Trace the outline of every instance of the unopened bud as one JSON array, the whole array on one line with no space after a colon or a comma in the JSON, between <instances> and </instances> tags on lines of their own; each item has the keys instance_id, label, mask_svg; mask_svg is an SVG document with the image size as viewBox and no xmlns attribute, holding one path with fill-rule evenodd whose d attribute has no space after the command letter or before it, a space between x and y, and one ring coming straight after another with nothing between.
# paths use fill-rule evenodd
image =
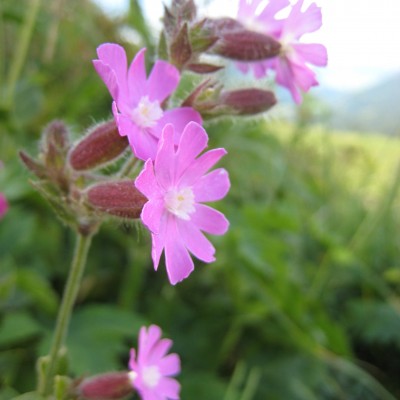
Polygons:
<instances>
[{"instance_id":1,"label":"unopened bud","mask_svg":"<svg viewBox=\"0 0 400 400\"><path fill-rule=\"evenodd\" d=\"M69 144L69 134L68 129L63 121L57 120L53 120L45 129L44 134L45 140L45 144L51 143L55 147L59 149L64 149L68 148Z\"/></svg>"},{"instance_id":2,"label":"unopened bud","mask_svg":"<svg viewBox=\"0 0 400 400\"><path fill-rule=\"evenodd\" d=\"M20 151L19 155L24 164L28 170L29 170L36 175L39 179L43 179L47 177L47 174L45 166L39 163L33 159L24 152Z\"/></svg>"},{"instance_id":3,"label":"unopened bud","mask_svg":"<svg viewBox=\"0 0 400 400\"><path fill-rule=\"evenodd\" d=\"M250 115L266 111L276 104L276 98L273 92L254 88L246 89L223 92L220 98L221 103L232 109L235 114L240 115Z\"/></svg>"},{"instance_id":4,"label":"unopened bud","mask_svg":"<svg viewBox=\"0 0 400 400\"><path fill-rule=\"evenodd\" d=\"M54 174L58 174L64 167L66 154L67 154L69 146L69 132L64 122L57 120L52 122L45 128L43 136L42 151L44 162L47 168L54 171Z\"/></svg>"},{"instance_id":5,"label":"unopened bud","mask_svg":"<svg viewBox=\"0 0 400 400\"><path fill-rule=\"evenodd\" d=\"M216 43L219 38L215 33L213 27L208 24L209 19L203 19L194 25L190 27L190 35L191 45L194 53L201 53L206 51Z\"/></svg>"},{"instance_id":6,"label":"unopened bud","mask_svg":"<svg viewBox=\"0 0 400 400\"><path fill-rule=\"evenodd\" d=\"M221 66L204 63L193 63L188 65L187 69L193 72L200 74L204 74L213 73L218 71L224 67Z\"/></svg>"},{"instance_id":7,"label":"unopened bud","mask_svg":"<svg viewBox=\"0 0 400 400\"><path fill-rule=\"evenodd\" d=\"M220 39L212 49L212 52L223 57L239 61L258 61L277 56L279 54L281 47L280 43L273 38L264 34L245 29L241 29L230 32L222 33Z\"/></svg>"},{"instance_id":8,"label":"unopened bud","mask_svg":"<svg viewBox=\"0 0 400 400\"><path fill-rule=\"evenodd\" d=\"M98 210L105 213L123 218L138 219L142 209L147 200L136 188L132 180L125 180L123 181L100 183L88 189L87 194L87 198L89 205Z\"/></svg>"},{"instance_id":9,"label":"unopened bud","mask_svg":"<svg viewBox=\"0 0 400 400\"><path fill-rule=\"evenodd\" d=\"M112 372L108 373L97 375L83 380L76 388L77 395L81 398L88 400L114 400L121 399L133 393L134 391L127 372Z\"/></svg>"},{"instance_id":10,"label":"unopened bud","mask_svg":"<svg viewBox=\"0 0 400 400\"><path fill-rule=\"evenodd\" d=\"M189 62L192 56L192 49L190 41L188 29L188 25L185 23L182 27L177 35L173 40L170 47L170 55L171 61L178 69L182 69L187 62Z\"/></svg>"},{"instance_id":11,"label":"unopened bud","mask_svg":"<svg viewBox=\"0 0 400 400\"><path fill-rule=\"evenodd\" d=\"M81 140L72 150L69 157L69 161L72 167L76 170L87 170L101 166L108 162L113 160L121 155L128 146L128 141L126 137L122 137L119 135L117 127L114 121L110 121L98 125L91 129L86 137Z\"/></svg>"}]
</instances>

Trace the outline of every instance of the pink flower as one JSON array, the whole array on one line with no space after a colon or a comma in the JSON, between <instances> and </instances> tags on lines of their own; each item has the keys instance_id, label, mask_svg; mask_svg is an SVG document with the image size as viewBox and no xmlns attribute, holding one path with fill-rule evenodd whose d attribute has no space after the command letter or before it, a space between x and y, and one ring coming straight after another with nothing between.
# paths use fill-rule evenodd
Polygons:
<instances>
[{"instance_id":1,"label":"pink flower","mask_svg":"<svg viewBox=\"0 0 400 400\"><path fill-rule=\"evenodd\" d=\"M301 91L306 92L313 86L319 85L315 73L309 68L308 64L312 64L318 66L327 66L327 53L326 49L323 45L319 44L300 43L299 40L304 34L316 31L322 26L322 16L320 8L313 2L305 11L301 11L304 0L299 0L291 9L287 18L283 20L279 20L274 22L267 18L263 33L271 35L281 43L282 47L281 55L273 59L249 64L250 67L254 69L255 76L259 78L265 75L270 68L276 71L276 82L290 91L293 98L296 103L302 103ZM253 13L255 21L262 22L268 6L278 11L282 9L287 0L271 0L258 16ZM247 15L261 4L261 0L255 0L250 4L243 2L242 11ZM240 66L240 69L245 72L248 67ZM241 19L240 14L237 18Z\"/></svg>"},{"instance_id":2,"label":"pink flower","mask_svg":"<svg viewBox=\"0 0 400 400\"><path fill-rule=\"evenodd\" d=\"M1 192L0 194L0 218L2 218L6 213L8 209L8 203L5 197Z\"/></svg>"},{"instance_id":3,"label":"pink flower","mask_svg":"<svg viewBox=\"0 0 400 400\"><path fill-rule=\"evenodd\" d=\"M8 210L8 203L3 193L0 193L0 218L1 218L5 215ZM0 160L0 169L3 165L3 164Z\"/></svg>"},{"instance_id":4,"label":"pink flower","mask_svg":"<svg viewBox=\"0 0 400 400\"><path fill-rule=\"evenodd\" d=\"M117 44L105 43L98 47L97 52L99 59L93 60L94 67L106 85L114 101L112 107L113 113L121 136L127 136L134 153L139 158L143 160L150 158L154 159L158 143L163 127L168 123L173 123L181 132L186 124L191 121L201 122L201 117L196 111L188 107L178 108L165 111L162 104L178 86L180 76L178 71L173 65L161 60L157 60L148 78L146 77L145 60L145 49L139 50L128 69L125 50ZM179 140L178 135L175 139L176 144Z\"/></svg>"},{"instance_id":5,"label":"pink flower","mask_svg":"<svg viewBox=\"0 0 400 400\"><path fill-rule=\"evenodd\" d=\"M167 273L171 284L175 284L184 279L193 271L194 265L189 252L201 260L208 263L214 261L215 249L201 231L212 234L221 235L227 231L229 224L223 214L201 203L222 199L228 192L230 185L228 174L224 169L217 169L209 173L206 172L217 163L226 153L225 149L221 148L209 151L196 158L207 147L208 137L204 129L197 123L191 122L185 128L176 149L174 145L174 138L176 131L170 123L164 129L158 147L155 161L148 160L135 182L136 187L150 200L144 205L141 215L141 219L151 232L152 238L152 256L155 269L157 270L161 254L165 249L165 254Z\"/></svg>"},{"instance_id":6,"label":"pink flower","mask_svg":"<svg viewBox=\"0 0 400 400\"><path fill-rule=\"evenodd\" d=\"M131 371L129 374L133 387L137 390L143 400L179 400L180 384L174 379L170 377L180 373L180 360L178 355L174 353L166 355L168 351L171 347L173 342L169 339L161 339L162 330L156 325L152 325L147 329L143 326L139 332L138 355L135 350L131 348L129 367Z\"/></svg>"}]
</instances>

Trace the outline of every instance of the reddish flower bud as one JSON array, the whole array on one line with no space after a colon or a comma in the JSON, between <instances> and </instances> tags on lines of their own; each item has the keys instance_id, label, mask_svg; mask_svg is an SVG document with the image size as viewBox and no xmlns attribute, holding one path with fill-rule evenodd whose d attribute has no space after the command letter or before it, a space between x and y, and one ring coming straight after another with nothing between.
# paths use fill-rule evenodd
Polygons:
<instances>
[{"instance_id":1,"label":"reddish flower bud","mask_svg":"<svg viewBox=\"0 0 400 400\"><path fill-rule=\"evenodd\" d=\"M187 62L189 62L192 56L192 49L190 41L188 29L188 25L185 23L177 35L173 40L170 47L170 57L171 61L178 69L182 69Z\"/></svg>"},{"instance_id":2,"label":"reddish flower bud","mask_svg":"<svg viewBox=\"0 0 400 400\"><path fill-rule=\"evenodd\" d=\"M69 145L69 132L63 121L55 120L46 127L43 134L43 141L41 147L42 155L45 165L49 171L53 171L52 175L57 176L61 175L64 168L65 157L68 151Z\"/></svg>"},{"instance_id":3,"label":"reddish flower bud","mask_svg":"<svg viewBox=\"0 0 400 400\"><path fill-rule=\"evenodd\" d=\"M189 64L187 68L191 71L200 74L214 73L225 67L216 65L204 63L191 63L193 64Z\"/></svg>"},{"instance_id":4,"label":"reddish flower bud","mask_svg":"<svg viewBox=\"0 0 400 400\"><path fill-rule=\"evenodd\" d=\"M254 88L223 92L220 97L220 102L233 110L238 115L250 115L266 111L276 104L276 98L273 92Z\"/></svg>"},{"instance_id":5,"label":"reddish flower bud","mask_svg":"<svg viewBox=\"0 0 400 400\"><path fill-rule=\"evenodd\" d=\"M114 121L110 121L97 125L91 129L86 137L81 140L71 151L69 157L69 161L72 167L76 170L85 170L95 168L103 165L108 162L113 160L121 155L128 146L128 141L126 137L122 137L119 135L117 127Z\"/></svg>"},{"instance_id":6,"label":"reddish flower bud","mask_svg":"<svg viewBox=\"0 0 400 400\"><path fill-rule=\"evenodd\" d=\"M88 400L114 400L121 399L134 392L134 391L127 372L112 372L108 373L97 375L83 380L76 389L77 395L81 398Z\"/></svg>"},{"instance_id":7,"label":"reddish flower bud","mask_svg":"<svg viewBox=\"0 0 400 400\"><path fill-rule=\"evenodd\" d=\"M136 188L131 180L101 183L88 189L87 194L87 200L90 206L102 212L124 218L134 219L139 218L142 209L147 200Z\"/></svg>"},{"instance_id":8,"label":"reddish flower bud","mask_svg":"<svg viewBox=\"0 0 400 400\"><path fill-rule=\"evenodd\" d=\"M36 161L25 153L25 152L20 150L19 155L26 168L36 175L39 179L43 179L47 178L47 174L45 166Z\"/></svg>"},{"instance_id":9,"label":"reddish flower bud","mask_svg":"<svg viewBox=\"0 0 400 400\"><path fill-rule=\"evenodd\" d=\"M241 61L257 61L277 56L279 54L281 47L280 43L273 38L269 36L242 28L231 32L222 33L220 39L212 49L212 52L221 56L231 59Z\"/></svg>"}]
</instances>

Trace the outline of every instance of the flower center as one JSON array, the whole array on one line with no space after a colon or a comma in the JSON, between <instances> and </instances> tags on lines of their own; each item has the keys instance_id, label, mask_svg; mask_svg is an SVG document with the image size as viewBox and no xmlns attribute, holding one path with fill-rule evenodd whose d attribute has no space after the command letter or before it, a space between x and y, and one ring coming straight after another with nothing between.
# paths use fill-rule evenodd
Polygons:
<instances>
[{"instance_id":1,"label":"flower center","mask_svg":"<svg viewBox=\"0 0 400 400\"><path fill-rule=\"evenodd\" d=\"M194 204L194 195L192 189L189 187L181 189L177 189L173 188L168 191L165 196L164 199L167 210L180 218L186 220L190 220L190 214L195 211Z\"/></svg>"},{"instance_id":2,"label":"flower center","mask_svg":"<svg viewBox=\"0 0 400 400\"><path fill-rule=\"evenodd\" d=\"M157 386L161 376L159 369L157 366L147 366L143 368L142 377L143 383L149 388L153 388Z\"/></svg>"},{"instance_id":3,"label":"flower center","mask_svg":"<svg viewBox=\"0 0 400 400\"><path fill-rule=\"evenodd\" d=\"M148 96L143 96L140 100L136 108L132 111L131 116L132 120L140 127L145 128L153 127L156 123L163 115L163 111L160 106L158 101L153 101L153 102L149 100Z\"/></svg>"}]
</instances>

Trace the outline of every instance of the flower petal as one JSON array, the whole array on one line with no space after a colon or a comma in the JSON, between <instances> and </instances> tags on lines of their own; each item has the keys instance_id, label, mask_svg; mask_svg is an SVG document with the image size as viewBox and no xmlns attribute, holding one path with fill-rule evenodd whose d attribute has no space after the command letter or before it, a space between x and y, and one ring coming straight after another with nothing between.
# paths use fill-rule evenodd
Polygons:
<instances>
[{"instance_id":1,"label":"flower petal","mask_svg":"<svg viewBox=\"0 0 400 400\"><path fill-rule=\"evenodd\" d=\"M118 100L119 92L119 85L116 76L115 71L110 68L110 66L99 60L93 60L92 62L94 67L106 86L112 98L116 101Z\"/></svg>"},{"instance_id":2,"label":"flower petal","mask_svg":"<svg viewBox=\"0 0 400 400\"><path fill-rule=\"evenodd\" d=\"M145 204L142 210L141 215L141 219L148 229L154 234L158 234L159 232L162 216L165 210L164 205L164 200L160 198L152 199Z\"/></svg>"},{"instance_id":3,"label":"flower petal","mask_svg":"<svg viewBox=\"0 0 400 400\"><path fill-rule=\"evenodd\" d=\"M127 60L125 51L123 47L117 44L111 43L106 43L101 45L97 49L99 60L94 60L93 62L97 71L104 81L114 99L118 104L124 101L127 95L125 88L127 83ZM114 77L106 76L110 74L110 70L114 73ZM115 91L115 86L118 86L118 92Z\"/></svg>"},{"instance_id":4,"label":"flower petal","mask_svg":"<svg viewBox=\"0 0 400 400\"><path fill-rule=\"evenodd\" d=\"M180 384L174 379L166 377L162 377L164 378L161 378L160 382L157 388L157 391L159 391L162 397L159 398L162 400L168 399L171 400L179 400L180 398Z\"/></svg>"},{"instance_id":5,"label":"flower petal","mask_svg":"<svg viewBox=\"0 0 400 400\"><path fill-rule=\"evenodd\" d=\"M169 339L160 339L153 348L150 355L149 356L149 364L153 365L157 364L158 365L166 355L169 350L172 346L173 342Z\"/></svg>"},{"instance_id":6,"label":"flower petal","mask_svg":"<svg viewBox=\"0 0 400 400\"><path fill-rule=\"evenodd\" d=\"M195 122L190 122L185 128L180 139L178 149L176 154L177 156L177 175L181 176L184 171L192 164L195 159L207 146L208 140L208 136L206 132L202 126Z\"/></svg>"},{"instance_id":7,"label":"flower petal","mask_svg":"<svg viewBox=\"0 0 400 400\"><path fill-rule=\"evenodd\" d=\"M303 34L313 32L319 29L322 25L322 17L321 8L314 3L310 4L308 8L303 12L301 10L304 0L300 0L295 4L294 4L292 9L284 24L282 35L282 38L288 37L296 39L299 39Z\"/></svg>"},{"instance_id":8,"label":"flower petal","mask_svg":"<svg viewBox=\"0 0 400 400\"><path fill-rule=\"evenodd\" d=\"M229 227L229 222L224 215L220 212L208 206L201 204L195 204L196 211L191 216L191 222L204 232L216 235L221 235L225 234Z\"/></svg>"},{"instance_id":9,"label":"flower petal","mask_svg":"<svg viewBox=\"0 0 400 400\"><path fill-rule=\"evenodd\" d=\"M259 18L260 20L271 19L271 16L275 16L278 12L282 10L286 7L290 5L290 1L288 0L270 0L259 14Z\"/></svg>"},{"instance_id":10,"label":"flower petal","mask_svg":"<svg viewBox=\"0 0 400 400\"><path fill-rule=\"evenodd\" d=\"M0 218L2 218L6 213L8 209L8 203L5 197L1 192L0 194Z\"/></svg>"},{"instance_id":11,"label":"flower petal","mask_svg":"<svg viewBox=\"0 0 400 400\"><path fill-rule=\"evenodd\" d=\"M162 60L158 60L154 65L147 82L147 87L149 98L152 101L156 100L161 103L175 90L178 85L180 79L180 75L178 70L172 65L167 62Z\"/></svg>"},{"instance_id":12,"label":"flower petal","mask_svg":"<svg viewBox=\"0 0 400 400\"><path fill-rule=\"evenodd\" d=\"M154 346L161 337L162 332L160 328L156 325L151 325L147 330L146 327L142 327L139 333L138 350L138 354L137 363L140 365L146 365L149 354Z\"/></svg>"},{"instance_id":13,"label":"flower petal","mask_svg":"<svg viewBox=\"0 0 400 400\"><path fill-rule=\"evenodd\" d=\"M167 222L168 224L166 231L165 244L165 254L167 273L171 284L174 285L179 282L188 277L194 269L194 264L178 233L176 225L176 219L174 216L170 216Z\"/></svg>"},{"instance_id":14,"label":"flower petal","mask_svg":"<svg viewBox=\"0 0 400 400\"><path fill-rule=\"evenodd\" d=\"M292 47L298 55L300 55L305 62L313 64L317 66L326 66L328 57L326 48L321 44L300 43L292 44Z\"/></svg>"},{"instance_id":15,"label":"flower petal","mask_svg":"<svg viewBox=\"0 0 400 400\"><path fill-rule=\"evenodd\" d=\"M154 160L156 154L158 142L157 138L150 133L152 132L145 128L139 128L132 124L135 127L128 136L128 139L132 149L136 157L142 160L150 159Z\"/></svg>"},{"instance_id":16,"label":"flower petal","mask_svg":"<svg viewBox=\"0 0 400 400\"><path fill-rule=\"evenodd\" d=\"M297 88L296 89L294 75L289 60L286 58L279 58L279 60L276 64L276 79L277 83L287 88L291 93L292 97L297 104L300 104L302 100L302 96Z\"/></svg>"},{"instance_id":17,"label":"flower petal","mask_svg":"<svg viewBox=\"0 0 400 400\"><path fill-rule=\"evenodd\" d=\"M203 175L219 161L228 152L223 148L218 148L209 151L203 154L198 158L186 169L181 178L179 182L180 186L190 186L194 185L199 178Z\"/></svg>"},{"instance_id":18,"label":"flower petal","mask_svg":"<svg viewBox=\"0 0 400 400\"><path fill-rule=\"evenodd\" d=\"M130 351L129 368L132 370L136 371L137 367L136 356L136 350L132 348Z\"/></svg>"},{"instance_id":19,"label":"flower petal","mask_svg":"<svg viewBox=\"0 0 400 400\"><path fill-rule=\"evenodd\" d=\"M145 96L148 93L146 92L147 86L146 76L145 61L145 53L147 49L143 48L136 54L129 68L128 73L128 79L129 95L134 104L138 103L141 97Z\"/></svg>"},{"instance_id":20,"label":"flower petal","mask_svg":"<svg viewBox=\"0 0 400 400\"><path fill-rule=\"evenodd\" d=\"M226 170L222 168L219 168L201 177L196 183L193 187L193 191L195 196L195 202L203 202L214 201L222 199L228 192L230 187L230 183L229 176Z\"/></svg>"},{"instance_id":21,"label":"flower petal","mask_svg":"<svg viewBox=\"0 0 400 400\"><path fill-rule=\"evenodd\" d=\"M165 111L162 117L157 121L157 125L154 128L155 131L161 132L166 124L170 123L174 125L175 132L174 137L174 144L178 144L181 136L187 124L193 121L201 125L202 121L200 114L192 108L188 107L183 107L179 108L171 109Z\"/></svg>"},{"instance_id":22,"label":"flower petal","mask_svg":"<svg viewBox=\"0 0 400 400\"><path fill-rule=\"evenodd\" d=\"M180 359L178 355L174 353L172 353L163 358L159 361L158 366L160 370L160 373L165 376L173 376L179 373L181 369L180 364Z\"/></svg>"},{"instance_id":23,"label":"flower petal","mask_svg":"<svg viewBox=\"0 0 400 400\"><path fill-rule=\"evenodd\" d=\"M160 141L158 147L154 166L155 174L159 185L166 190L175 183L175 150L173 138L174 136L174 126L171 124L169 124L164 127Z\"/></svg>"},{"instance_id":24,"label":"flower petal","mask_svg":"<svg viewBox=\"0 0 400 400\"><path fill-rule=\"evenodd\" d=\"M156 179L154 174L153 163L150 159L146 161L142 170L136 179L134 184L139 191L149 199L151 199L159 197L159 191Z\"/></svg>"},{"instance_id":25,"label":"flower petal","mask_svg":"<svg viewBox=\"0 0 400 400\"><path fill-rule=\"evenodd\" d=\"M179 219L177 222L179 234L185 245L188 250L197 258L205 262L209 263L215 261L215 249L208 239L202 234L197 226L190 221L186 221Z\"/></svg>"}]
</instances>

